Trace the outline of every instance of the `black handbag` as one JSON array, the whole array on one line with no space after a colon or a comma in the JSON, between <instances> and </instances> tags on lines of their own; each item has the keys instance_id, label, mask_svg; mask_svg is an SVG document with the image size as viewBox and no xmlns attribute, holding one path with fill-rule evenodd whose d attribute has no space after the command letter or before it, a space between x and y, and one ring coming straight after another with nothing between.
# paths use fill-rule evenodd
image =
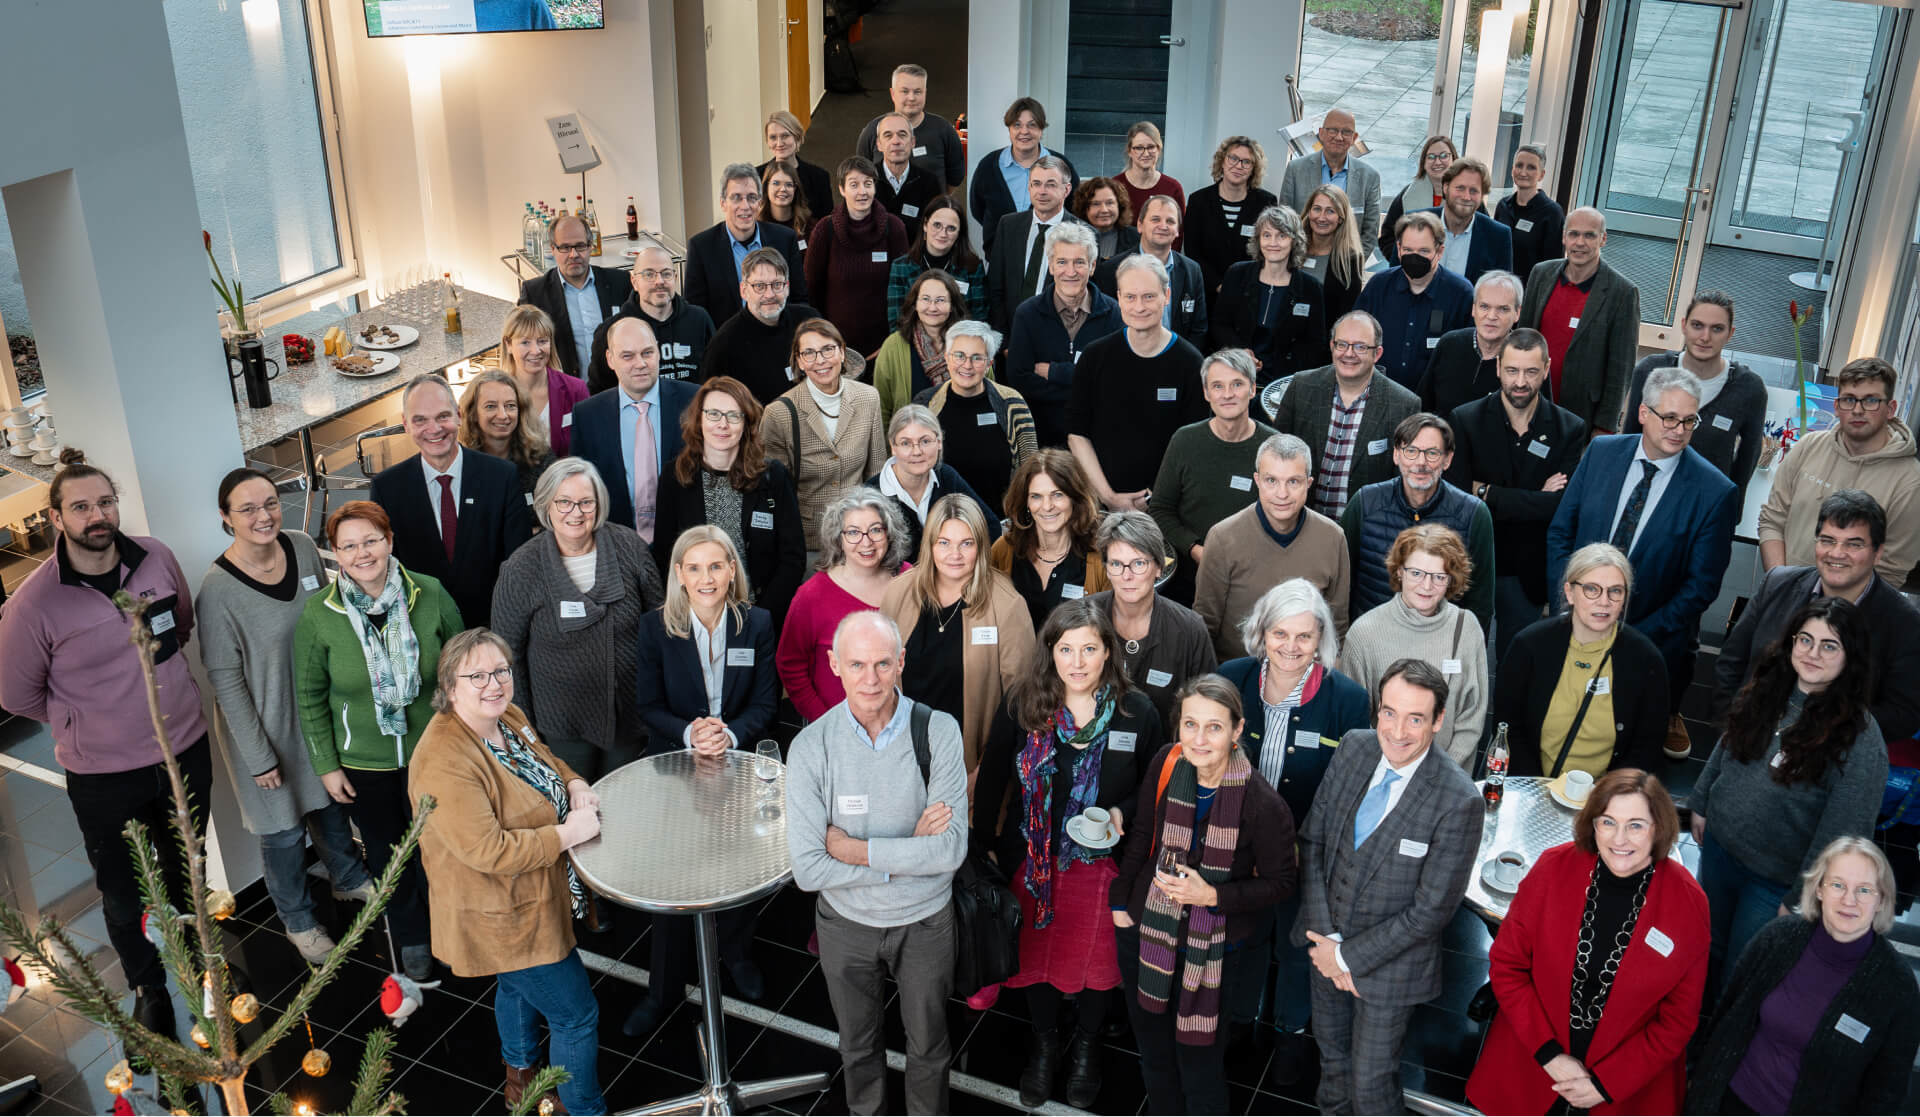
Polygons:
<instances>
[{"instance_id":1,"label":"black handbag","mask_svg":"<svg viewBox=\"0 0 1920 1117\"><path fill-rule=\"evenodd\" d=\"M953 876L953 895L956 947L953 970L954 989L970 992L1008 980L1018 972L1021 907L1004 874L987 859L970 853ZM930 784L931 752L929 734L932 707L914 702L910 712L910 733L923 780ZM964 826L964 809L955 821Z\"/></svg>"}]
</instances>

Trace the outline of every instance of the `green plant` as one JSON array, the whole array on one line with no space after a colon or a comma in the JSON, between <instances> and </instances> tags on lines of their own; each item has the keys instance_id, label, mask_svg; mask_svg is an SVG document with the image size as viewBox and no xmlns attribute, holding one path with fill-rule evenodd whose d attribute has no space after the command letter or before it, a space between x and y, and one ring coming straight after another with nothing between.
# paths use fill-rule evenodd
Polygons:
<instances>
[{"instance_id":1,"label":"green plant","mask_svg":"<svg viewBox=\"0 0 1920 1117\"><path fill-rule=\"evenodd\" d=\"M203 229L203 246L214 273L211 282L233 319L235 330L249 333L251 329L247 321L242 286L238 277L229 286L213 252L211 233Z\"/></svg>"}]
</instances>

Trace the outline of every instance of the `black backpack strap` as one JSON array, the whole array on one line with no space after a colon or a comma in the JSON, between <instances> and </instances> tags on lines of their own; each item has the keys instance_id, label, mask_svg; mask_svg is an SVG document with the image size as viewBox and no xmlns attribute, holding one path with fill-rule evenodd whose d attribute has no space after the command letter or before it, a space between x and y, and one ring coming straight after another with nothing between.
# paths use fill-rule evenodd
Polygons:
<instances>
[{"instance_id":1,"label":"black backpack strap","mask_svg":"<svg viewBox=\"0 0 1920 1117\"><path fill-rule=\"evenodd\" d=\"M792 443L793 465L792 471L795 477L799 477L799 470L802 454L800 420L797 408L797 404L792 398L783 398L789 413Z\"/></svg>"},{"instance_id":2,"label":"black backpack strap","mask_svg":"<svg viewBox=\"0 0 1920 1117\"><path fill-rule=\"evenodd\" d=\"M929 728L933 711L931 707L917 702L911 703L910 716L910 734L923 781L927 785L930 795L930 779L931 753Z\"/></svg>"}]
</instances>

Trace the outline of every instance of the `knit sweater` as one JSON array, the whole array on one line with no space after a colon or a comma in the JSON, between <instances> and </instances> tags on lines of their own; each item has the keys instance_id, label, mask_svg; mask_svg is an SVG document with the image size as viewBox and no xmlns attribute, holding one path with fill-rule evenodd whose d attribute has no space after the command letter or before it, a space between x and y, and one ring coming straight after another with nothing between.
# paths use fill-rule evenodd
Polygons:
<instances>
[{"instance_id":1,"label":"knit sweater","mask_svg":"<svg viewBox=\"0 0 1920 1117\"><path fill-rule=\"evenodd\" d=\"M773 325L765 324L749 310L730 317L718 330L709 344L698 375L701 381L724 375L740 380L761 404L767 405L794 386L796 374L791 365L791 347L794 330L802 322L822 315L809 305L789 303Z\"/></svg>"},{"instance_id":2,"label":"knit sweater","mask_svg":"<svg viewBox=\"0 0 1920 1117\"><path fill-rule=\"evenodd\" d=\"M1253 503L1256 498L1253 476L1259 447L1277 431L1257 421L1249 437L1237 442L1226 442L1215 433L1208 419L1179 428L1172 437L1153 485L1147 508L1176 557L1188 562L1192 546L1199 544L1214 525Z\"/></svg>"},{"instance_id":3,"label":"knit sweater","mask_svg":"<svg viewBox=\"0 0 1920 1117\"><path fill-rule=\"evenodd\" d=\"M1915 460L1915 435L1901 418L1890 419L1884 447L1855 457L1832 429L1818 431L1793 444L1790 452L1773 469L1772 489L1758 516L1758 540L1762 546L1774 541L1784 545L1786 564L1812 565L1819 506L1826 496L1839 489L1860 488L1873 496L1887 514L1886 542L1875 570L1899 588L1920 559L1920 461Z\"/></svg>"},{"instance_id":4,"label":"knit sweater","mask_svg":"<svg viewBox=\"0 0 1920 1117\"><path fill-rule=\"evenodd\" d=\"M1732 758L1723 740L1714 749L1687 799L1693 815L1705 817L1713 838L1745 868L1775 884L1788 887L1836 837L1873 835L1889 770L1886 746L1877 724L1869 717L1838 768L1830 763L1817 782L1782 785L1774 779L1773 757L1781 750L1781 735L1776 731L1762 757L1750 763ZM1801 697L1797 689L1779 728L1782 732L1799 716Z\"/></svg>"},{"instance_id":5,"label":"knit sweater","mask_svg":"<svg viewBox=\"0 0 1920 1117\"><path fill-rule=\"evenodd\" d=\"M812 575L794 595L779 636L776 663L782 684L805 722L815 721L845 698L844 685L832 669L829 657L833 638L840 621L852 613L874 608L835 583L825 570Z\"/></svg>"},{"instance_id":6,"label":"knit sweater","mask_svg":"<svg viewBox=\"0 0 1920 1117\"><path fill-rule=\"evenodd\" d=\"M570 578L552 532L544 532L519 547L503 566L493 601L494 629L512 648L516 703L550 740L589 742L602 750L628 744L644 734L635 705L636 640L642 615L663 603L662 580L646 545L631 528L607 522L594 533L594 586L584 594Z\"/></svg>"},{"instance_id":7,"label":"knit sweater","mask_svg":"<svg viewBox=\"0 0 1920 1117\"><path fill-rule=\"evenodd\" d=\"M1224 212L1219 183L1215 182L1197 190L1190 196L1184 219L1185 233L1183 252L1201 266L1209 296L1218 288L1228 268L1247 258L1252 226L1260 213L1278 203L1275 194L1257 186L1249 188L1246 198L1238 204L1238 220L1229 223Z\"/></svg>"},{"instance_id":8,"label":"knit sweater","mask_svg":"<svg viewBox=\"0 0 1920 1117\"><path fill-rule=\"evenodd\" d=\"M1350 591L1348 540L1334 521L1303 507L1293 541L1283 546L1271 533L1257 502L1218 523L1206 533L1203 556L1197 575L1194 609L1206 623L1221 661L1247 654L1238 632L1242 622L1265 592L1291 577L1305 578L1319 590L1331 611L1337 631L1346 632Z\"/></svg>"},{"instance_id":9,"label":"knit sweater","mask_svg":"<svg viewBox=\"0 0 1920 1117\"><path fill-rule=\"evenodd\" d=\"M816 223L809 237L805 268L810 296L845 336L847 347L863 355L873 354L885 339L890 325L884 317L890 263L909 248L902 221L875 204L864 219L854 220L842 205Z\"/></svg>"},{"instance_id":10,"label":"knit sweater","mask_svg":"<svg viewBox=\"0 0 1920 1117\"><path fill-rule=\"evenodd\" d=\"M843 376L841 383L840 413L832 437L828 437L822 412L806 382L798 383L767 408L759 427L767 458L781 462L792 475L808 551L817 552L823 548L817 532L821 512L842 490L876 474L888 456L878 392L872 387Z\"/></svg>"},{"instance_id":11,"label":"knit sweater","mask_svg":"<svg viewBox=\"0 0 1920 1117\"><path fill-rule=\"evenodd\" d=\"M967 776L959 726L951 716L935 711L928 728L930 751L929 778L921 777L910 728L910 702L897 694L896 717L872 744L842 702L799 732L789 749L786 785L786 835L796 886L819 894L838 915L868 927L898 927L929 918L951 903L952 875L965 858L968 838ZM849 865L828 855L825 842L827 826L837 826L851 838L867 841L867 865ZM954 815L944 831L936 835L912 836L920 816L930 801L946 804Z\"/></svg>"},{"instance_id":12,"label":"knit sweater","mask_svg":"<svg viewBox=\"0 0 1920 1117\"><path fill-rule=\"evenodd\" d=\"M1201 353L1191 343L1175 336L1157 353L1145 357L1136 352L1125 329L1090 345L1075 371L1067 417L1069 434L1086 437L1113 493L1135 492L1152 486L1173 434L1182 426L1205 418L1208 410L1200 386Z\"/></svg>"},{"instance_id":13,"label":"knit sweater","mask_svg":"<svg viewBox=\"0 0 1920 1117\"><path fill-rule=\"evenodd\" d=\"M1444 602L1432 617L1422 616L1398 593L1390 600L1355 619L1342 644L1339 670L1371 694L1376 693L1381 679L1391 664L1402 658L1419 658L1440 669L1449 687L1441 747L1445 753L1470 771L1484 725L1489 695L1485 633L1472 613L1451 602Z\"/></svg>"}]
</instances>

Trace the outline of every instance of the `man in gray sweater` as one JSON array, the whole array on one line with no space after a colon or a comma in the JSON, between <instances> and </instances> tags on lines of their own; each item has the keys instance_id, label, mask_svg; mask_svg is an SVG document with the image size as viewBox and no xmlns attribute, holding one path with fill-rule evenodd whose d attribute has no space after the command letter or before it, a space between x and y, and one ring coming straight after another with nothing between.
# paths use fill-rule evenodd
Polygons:
<instances>
[{"instance_id":1,"label":"man in gray sweater","mask_svg":"<svg viewBox=\"0 0 1920 1117\"><path fill-rule=\"evenodd\" d=\"M914 708L897 689L905 652L897 625L882 613L862 610L840 621L829 658L848 698L802 730L791 746L787 778L788 844L797 886L820 894L816 915L822 968L837 1021L850 1112L878 1114L885 1104L886 1067L883 1034L883 978L889 971L898 984L907 1042L906 1089L908 1113L948 1113L947 1079L952 1053L945 1020L957 942L951 879L966 853L967 783L961 730L952 716L933 711L926 728L931 757L924 777L911 733Z\"/></svg>"}]
</instances>

